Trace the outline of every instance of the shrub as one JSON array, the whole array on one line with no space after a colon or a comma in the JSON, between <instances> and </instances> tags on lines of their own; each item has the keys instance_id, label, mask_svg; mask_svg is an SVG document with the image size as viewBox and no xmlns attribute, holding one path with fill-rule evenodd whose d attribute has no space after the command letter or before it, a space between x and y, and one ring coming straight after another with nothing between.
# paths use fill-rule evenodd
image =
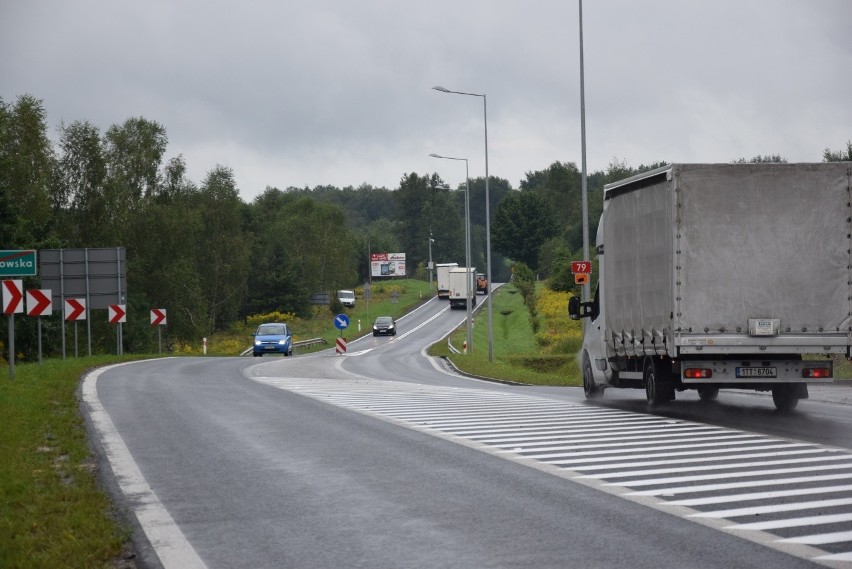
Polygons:
<instances>
[{"instance_id":1,"label":"shrub","mask_svg":"<svg viewBox=\"0 0 852 569\"><path fill-rule=\"evenodd\" d=\"M329 303L328 308L332 315L336 315L344 312L344 306L338 297L336 295L331 298Z\"/></svg>"},{"instance_id":2,"label":"shrub","mask_svg":"<svg viewBox=\"0 0 852 569\"><path fill-rule=\"evenodd\" d=\"M290 323L299 319L296 314L288 312L284 313L276 311L273 312L248 316L247 320L247 324L250 329L254 329L261 324L266 323L281 322Z\"/></svg>"}]
</instances>

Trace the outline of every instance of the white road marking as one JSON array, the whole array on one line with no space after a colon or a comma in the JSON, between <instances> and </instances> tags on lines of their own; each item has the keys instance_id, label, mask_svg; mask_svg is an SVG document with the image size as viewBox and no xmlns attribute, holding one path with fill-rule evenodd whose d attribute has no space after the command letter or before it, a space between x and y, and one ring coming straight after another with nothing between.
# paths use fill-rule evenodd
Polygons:
<instances>
[{"instance_id":1,"label":"white road marking","mask_svg":"<svg viewBox=\"0 0 852 569\"><path fill-rule=\"evenodd\" d=\"M207 569L205 565L185 536L146 481L109 416L103 407L97 395L97 382L100 375L104 372L126 364L118 364L97 369L86 375L82 385L82 394L84 402L89 406L89 414L102 441L108 461L122 492L127 498L138 521L164 568L169 569Z\"/></svg>"},{"instance_id":2,"label":"white road marking","mask_svg":"<svg viewBox=\"0 0 852 569\"><path fill-rule=\"evenodd\" d=\"M727 526L725 529L748 530L759 530L776 529L817 525L822 525L841 522L852 521L852 513L844 513L846 514L827 515L784 519L765 522L758 522Z\"/></svg>"},{"instance_id":3,"label":"white road marking","mask_svg":"<svg viewBox=\"0 0 852 569\"><path fill-rule=\"evenodd\" d=\"M759 506L702 512L689 515L689 517L698 518L710 518L721 519L750 516L797 511L812 509L820 509L852 505L852 498L845 498L841 499L835 499L801 502L796 502L763 506Z\"/></svg>"},{"instance_id":4,"label":"white road marking","mask_svg":"<svg viewBox=\"0 0 852 569\"><path fill-rule=\"evenodd\" d=\"M334 380L254 377L255 380L461 444L566 478L715 528L728 530L748 540L832 567L848 567L852 553L837 549L852 548L852 539L846 531L788 538L768 533L770 529L795 528L846 522L852 518L852 511L837 511L852 505L852 485L819 486L824 482L852 478L852 453L841 449L685 421L550 400L530 395L364 379L356 383ZM730 518L746 518L771 513L781 516L794 511L814 511L811 516L772 521L770 526L731 524ZM746 501L756 502L752 507L701 512L693 508ZM736 494L735 489L786 485L796 489ZM766 503L822 494L840 494L832 499L781 503ZM666 499L671 494L714 494L680 500ZM719 480L719 483L688 486L692 482ZM812 546L830 544L834 551L825 551ZM818 516L828 507L835 510ZM791 477L798 472L808 476Z\"/></svg>"}]
</instances>

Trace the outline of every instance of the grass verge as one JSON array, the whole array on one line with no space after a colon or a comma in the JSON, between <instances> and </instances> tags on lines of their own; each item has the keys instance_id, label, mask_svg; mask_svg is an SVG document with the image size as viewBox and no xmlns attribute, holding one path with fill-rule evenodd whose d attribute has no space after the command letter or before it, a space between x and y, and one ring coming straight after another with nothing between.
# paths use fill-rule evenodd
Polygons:
<instances>
[{"instance_id":1,"label":"grass verge","mask_svg":"<svg viewBox=\"0 0 852 569\"><path fill-rule=\"evenodd\" d=\"M576 332L577 325L568 321L567 314L567 298L551 298L546 291L539 297L536 325L521 295L512 284L501 287L492 294L493 361L489 362L488 330L486 297L479 297L477 302L484 305L475 314L473 332L473 349L466 354L452 354L446 341L433 345L429 351L430 355L447 357L460 371L478 376L538 385L571 386L582 385L575 354L580 351L581 339ZM467 329L463 326L450 335L449 340L456 349L462 349ZM565 313L564 322L559 315L560 311Z\"/></svg>"},{"instance_id":2,"label":"grass verge","mask_svg":"<svg viewBox=\"0 0 852 569\"><path fill-rule=\"evenodd\" d=\"M45 360L43 364L17 364L14 381L8 378L8 367L0 382L0 414L3 418L3 426L0 430L0 497L0 567L32 568L51 567L117 567L131 534L116 521L109 498L97 481L97 465L87 443L85 425L79 409L77 391L80 378L87 369L142 357L99 356L61 360Z\"/></svg>"}]
</instances>

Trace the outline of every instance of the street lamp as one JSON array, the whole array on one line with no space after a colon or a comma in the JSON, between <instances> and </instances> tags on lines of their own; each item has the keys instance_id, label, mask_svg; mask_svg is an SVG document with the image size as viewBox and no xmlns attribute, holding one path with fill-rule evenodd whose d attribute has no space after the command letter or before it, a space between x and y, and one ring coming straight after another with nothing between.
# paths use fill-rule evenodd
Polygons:
<instances>
[{"instance_id":1,"label":"street lamp","mask_svg":"<svg viewBox=\"0 0 852 569\"><path fill-rule=\"evenodd\" d=\"M465 204L465 247L466 283L466 315L467 341L468 349L473 352L472 331L471 301L472 301L470 286L471 282L470 270L471 266L470 235L469 191L468 159L444 156L433 153L428 155L433 158L464 161L466 169Z\"/></svg>"},{"instance_id":2,"label":"street lamp","mask_svg":"<svg viewBox=\"0 0 852 569\"><path fill-rule=\"evenodd\" d=\"M584 259L590 259L589 243L588 202L586 147L585 106L584 71L583 31L582 24L582 0L579 0L579 11L580 71L581 127L582 164L581 187L582 198L581 196L583 223L583 251ZM589 301L590 297L590 282L587 281L582 287L582 301ZM584 320L583 325L585 331L586 322Z\"/></svg>"},{"instance_id":3,"label":"street lamp","mask_svg":"<svg viewBox=\"0 0 852 569\"><path fill-rule=\"evenodd\" d=\"M489 362L493 364L493 326L491 292L492 288L491 251L490 220L490 205L489 182L488 157L487 118L487 99L485 94L469 93L465 92L453 91L441 86L436 86L432 89L445 93L481 97L483 101L483 108L485 140L485 197L486 205L485 209L486 217L486 267L488 287L487 293L488 351Z\"/></svg>"},{"instance_id":4,"label":"street lamp","mask_svg":"<svg viewBox=\"0 0 852 569\"><path fill-rule=\"evenodd\" d=\"M433 281L433 272L432 251L432 243L435 241L432 237L432 232L430 228L429 245L429 283L431 288Z\"/></svg>"}]
</instances>

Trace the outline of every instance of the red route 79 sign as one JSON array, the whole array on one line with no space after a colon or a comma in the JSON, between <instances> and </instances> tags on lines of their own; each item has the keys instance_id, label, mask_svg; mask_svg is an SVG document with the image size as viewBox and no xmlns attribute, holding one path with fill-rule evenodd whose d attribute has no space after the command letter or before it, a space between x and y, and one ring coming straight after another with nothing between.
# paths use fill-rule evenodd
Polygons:
<instances>
[{"instance_id":1,"label":"red route 79 sign","mask_svg":"<svg viewBox=\"0 0 852 569\"><path fill-rule=\"evenodd\" d=\"M571 266L572 273L577 274L590 274L592 269L592 263L589 261L572 261Z\"/></svg>"}]
</instances>

